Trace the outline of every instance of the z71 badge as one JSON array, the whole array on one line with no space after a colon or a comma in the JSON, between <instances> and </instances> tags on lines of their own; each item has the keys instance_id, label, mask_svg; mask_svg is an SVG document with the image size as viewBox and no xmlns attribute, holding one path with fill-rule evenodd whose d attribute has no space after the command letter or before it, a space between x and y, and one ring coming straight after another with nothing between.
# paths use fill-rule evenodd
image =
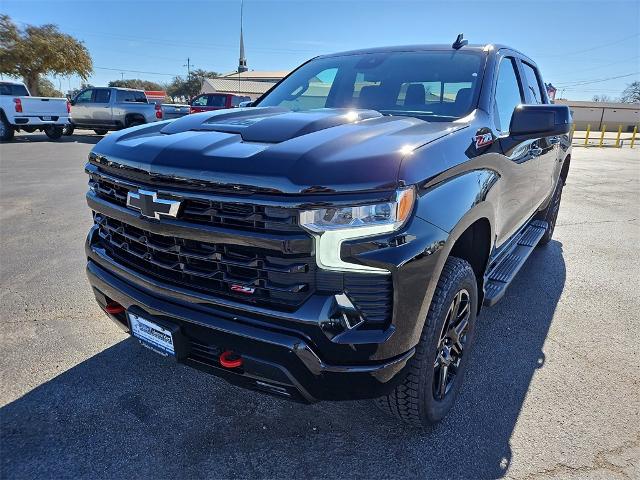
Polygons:
<instances>
[{"instance_id":1,"label":"z71 badge","mask_svg":"<svg viewBox=\"0 0 640 480\"><path fill-rule=\"evenodd\" d=\"M475 143L476 149L484 147L489 145L493 143L493 136L491 132L486 133L478 134L475 137Z\"/></svg>"}]
</instances>

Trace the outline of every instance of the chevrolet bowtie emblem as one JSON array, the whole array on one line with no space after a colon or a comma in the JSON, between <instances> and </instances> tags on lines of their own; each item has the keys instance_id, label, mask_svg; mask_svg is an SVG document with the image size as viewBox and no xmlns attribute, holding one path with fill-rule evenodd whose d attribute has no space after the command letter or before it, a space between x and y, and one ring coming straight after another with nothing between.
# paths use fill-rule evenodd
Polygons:
<instances>
[{"instance_id":1,"label":"chevrolet bowtie emblem","mask_svg":"<svg viewBox=\"0 0 640 480\"><path fill-rule=\"evenodd\" d=\"M171 217L177 217L178 212L181 202L176 200L158 199L157 192L142 190L138 190L137 192L129 191L127 195L127 206L140 211L143 216L159 220L161 215Z\"/></svg>"}]
</instances>

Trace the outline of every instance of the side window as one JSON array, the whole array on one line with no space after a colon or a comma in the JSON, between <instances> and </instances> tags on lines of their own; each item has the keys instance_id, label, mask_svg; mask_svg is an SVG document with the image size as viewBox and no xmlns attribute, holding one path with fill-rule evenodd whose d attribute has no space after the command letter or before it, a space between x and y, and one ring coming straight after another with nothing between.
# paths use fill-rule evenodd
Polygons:
<instances>
[{"instance_id":1,"label":"side window","mask_svg":"<svg viewBox=\"0 0 640 480\"><path fill-rule=\"evenodd\" d=\"M545 97L540 87L539 75L534 67L525 62L522 62L523 69L527 84L527 89L526 87L527 95L527 102L533 104L540 104L545 103Z\"/></svg>"},{"instance_id":2,"label":"side window","mask_svg":"<svg viewBox=\"0 0 640 480\"><path fill-rule=\"evenodd\" d=\"M522 98L517 75L514 59L509 57L504 57L500 62L494 102L494 119L497 129L502 132L508 132L511 119L515 107L522 103Z\"/></svg>"},{"instance_id":3,"label":"side window","mask_svg":"<svg viewBox=\"0 0 640 480\"><path fill-rule=\"evenodd\" d=\"M206 95L202 95L202 96L197 97L192 101L192 105L195 106L199 106L203 107L207 105L207 97Z\"/></svg>"},{"instance_id":4,"label":"side window","mask_svg":"<svg viewBox=\"0 0 640 480\"><path fill-rule=\"evenodd\" d=\"M76 97L75 102L76 104L81 103L89 103L92 101L93 89L89 89L82 92Z\"/></svg>"},{"instance_id":5,"label":"side window","mask_svg":"<svg viewBox=\"0 0 640 480\"><path fill-rule=\"evenodd\" d=\"M241 97L237 96L233 95L235 96L232 96L232 107L237 107L239 104L241 100Z\"/></svg>"},{"instance_id":6,"label":"side window","mask_svg":"<svg viewBox=\"0 0 640 480\"><path fill-rule=\"evenodd\" d=\"M111 92L111 90L107 89L96 89L95 92L94 102L97 103L109 103Z\"/></svg>"}]
</instances>

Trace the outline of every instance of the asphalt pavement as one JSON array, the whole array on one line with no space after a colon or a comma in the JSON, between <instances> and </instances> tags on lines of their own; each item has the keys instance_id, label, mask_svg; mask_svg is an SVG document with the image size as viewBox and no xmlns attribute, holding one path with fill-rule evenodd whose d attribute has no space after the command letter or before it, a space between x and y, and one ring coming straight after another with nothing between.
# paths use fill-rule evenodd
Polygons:
<instances>
[{"instance_id":1,"label":"asphalt pavement","mask_svg":"<svg viewBox=\"0 0 640 480\"><path fill-rule=\"evenodd\" d=\"M221 380L172 362L140 346L111 323L96 305L85 277L84 237L92 221L84 200L87 178L82 169L88 153L100 136L76 135L51 143L43 134L17 135L15 141L0 146L0 479L57 478L326 478L605 479L640 478L640 294L640 149L576 148L553 242L535 251L502 301L479 317L475 349L461 395L449 418L430 430L420 430L396 423L366 401L301 405L232 387Z\"/></svg>"}]
</instances>

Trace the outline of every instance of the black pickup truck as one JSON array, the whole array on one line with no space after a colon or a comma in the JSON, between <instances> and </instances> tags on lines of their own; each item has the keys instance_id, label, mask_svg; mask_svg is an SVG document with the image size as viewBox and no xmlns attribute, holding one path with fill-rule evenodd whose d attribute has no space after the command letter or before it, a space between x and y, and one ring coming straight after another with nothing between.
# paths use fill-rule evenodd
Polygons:
<instances>
[{"instance_id":1,"label":"black pickup truck","mask_svg":"<svg viewBox=\"0 0 640 480\"><path fill-rule=\"evenodd\" d=\"M98 303L116 323L150 349L243 386L303 402L374 398L379 406L407 422L423 426L440 420L450 409L459 390L472 347L477 314L499 300L533 249L550 241L570 163L569 109L550 103L535 61L515 50L501 45L468 45L459 37L453 45L427 45L369 49L316 57L295 70L249 107L195 114L173 121L142 125L111 134L94 147L85 168L90 178L87 200L95 221L86 241L87 274Z\"/></svg>"}]
</instances>

